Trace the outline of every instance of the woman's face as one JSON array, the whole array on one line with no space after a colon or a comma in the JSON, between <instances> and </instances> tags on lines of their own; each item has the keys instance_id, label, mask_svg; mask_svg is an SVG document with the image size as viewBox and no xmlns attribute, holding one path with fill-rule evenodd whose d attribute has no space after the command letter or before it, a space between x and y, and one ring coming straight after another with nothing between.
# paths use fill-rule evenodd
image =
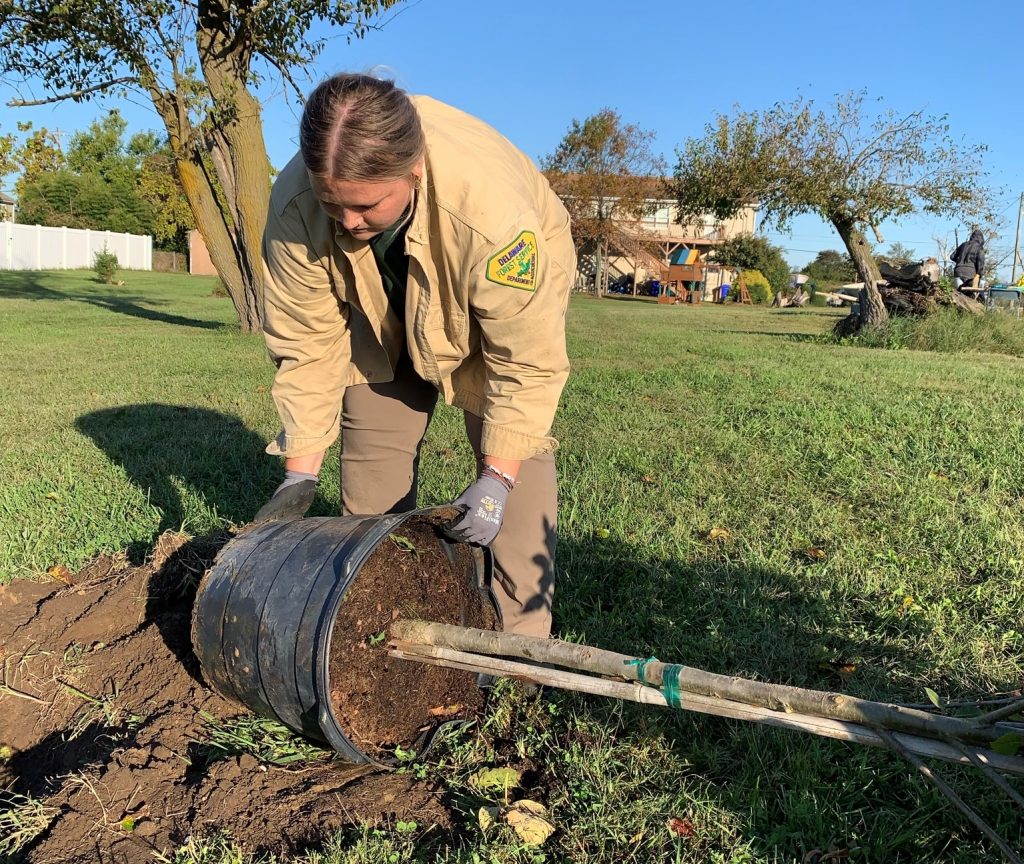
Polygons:
<instances>
[{"instance_id":1,"label":"woman's face","mask_svg":"<svg viewBox=\"0 0 1024 864\"><path fill-rule=\"evenodd\" d=\"M311 186L324 211L356 239L365 241L381 233L399 220L408 207L411 200L414 178L419 176L421 170L418 166L411 177L376 182L354 181L321 178L310 175Z\"/></svg>"}]
</instances>

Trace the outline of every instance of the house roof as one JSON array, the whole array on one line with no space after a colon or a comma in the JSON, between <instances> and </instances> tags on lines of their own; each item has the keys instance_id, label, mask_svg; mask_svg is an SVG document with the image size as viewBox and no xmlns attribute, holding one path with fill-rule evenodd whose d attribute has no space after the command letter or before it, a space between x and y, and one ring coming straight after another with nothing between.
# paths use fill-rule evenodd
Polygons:
<instances>
[{"instance_id":1,"label":"house roof","mask_svg":"<svg viewBox=\"0 0 1024 864\"><path fill-rule=\"evenodd\" d=\"M13 205L17 202L12 198L1 191L0 192L0 204L9 205Z\"/></svg>"}]
</instances>

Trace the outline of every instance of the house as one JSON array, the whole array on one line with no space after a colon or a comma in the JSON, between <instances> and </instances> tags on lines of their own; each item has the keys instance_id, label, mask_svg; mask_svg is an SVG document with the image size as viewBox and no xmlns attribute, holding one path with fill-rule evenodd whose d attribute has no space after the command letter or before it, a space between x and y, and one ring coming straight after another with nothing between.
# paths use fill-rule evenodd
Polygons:
<instances>
[{"instance_id":1,"label":"house","mask_svg":"<svg viewBox=\"0 0 1024 864\"><path fill-rule=\"evenodd\" d=\"M0 191L0 222L6 221L15 222L16 206L16 200Z\"/></svg>"},{"instance_id":2,"label":"house","mask_svg":"<svg viewBox=\"0 0 1024 864\"><path fill-rule=\"evenodd\" d=\"M708 257L714 246L723 240L755 231L755 207L745 208L734 218L721 221L709 215L697 223L679 224L677 203L662 194L663 181L654 179L645 214L638 220L615 219L615 232L609 244L607 266L609 282L627 275L632 277L635 284L641 284L649 279L667 280L669 261L673 254L684 247L697 253L705 275L703 289L704 299L710 299L721 285L731 280L732 270L715 263ZM597 267L597 251L591 243L580 248L576 290L593 290L593 282Z\"/></svg>"}]
</instances>

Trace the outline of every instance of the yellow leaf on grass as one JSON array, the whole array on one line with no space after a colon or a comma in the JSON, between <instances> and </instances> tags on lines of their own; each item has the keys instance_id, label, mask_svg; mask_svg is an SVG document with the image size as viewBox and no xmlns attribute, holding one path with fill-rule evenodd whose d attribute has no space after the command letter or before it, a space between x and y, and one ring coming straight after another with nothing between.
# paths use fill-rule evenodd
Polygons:
<instances>
[{"instance_id":1,"label":"yellow leaf on grass","mask_svg":"<svg viewBox=\"0 0 1024 864\"><path fill-rule=\"evenodd\" d=\"M545 807L537 802L530 800L521 800L516 802L505 812L505 820L525 845L542 845L554 832L555 828L547 818L547 811Z\"/></svg>"},{"instance_id":2,"label":"yellow leaf on grass","mask_svg":"<svg viewBox=\"0 0 1024 864\"><path fill-rule=\"evenodd\" d=\"M594 532L595 538L600 539L608 539L611 534L610 530L606 528L597 528Z\"/></svg>"},{"instance_id":3,"label":"yellow leaf on grass","mask_svg":"<svg viewBox=\"0 0 1024 864\"><path fill-rule=\"evenodd\" d=\"M726 541L730 539L731 535L727 528L715 527L708 532L707 539L710 541Z\"/></svg>"},{"instance_id":4,"label":"yellow leaf on grass","mask_svg":"<svg viewBox=\"0 0 1024 864\"><path fill-rule=\"evenodd\" d=\"M493 825L498 814L498 808L494 807L484 807L479 807L478 814L478 822L481 830L485 832Z\"/></svg>"},{"instance_id":5,"label":"yellow leaf on grass","mask_svg":"<svg viewBox=\"0 0 1024 864\"><path fill-rule=\"evenodd\" d=\"M480 791L497 791L504 792L518 786L521 779L521 772L509 767L497 767L480 770L469 777L469 781L471 786Z\"/></svg>"}]
</instances>

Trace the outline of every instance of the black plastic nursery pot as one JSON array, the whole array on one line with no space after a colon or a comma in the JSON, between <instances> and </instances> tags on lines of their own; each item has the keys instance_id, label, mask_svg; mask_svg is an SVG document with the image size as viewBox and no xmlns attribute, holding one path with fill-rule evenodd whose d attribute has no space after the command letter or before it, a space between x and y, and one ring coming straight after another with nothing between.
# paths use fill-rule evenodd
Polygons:
<instances>
[{"instance_id":1,"label":"black plastic nursery pot","mask_svg":"<svg viewBox=\"0 0 1024 864\"><path fill-rule=\"evenodd\" d=\"M275 719L298 733L328 744L347 760L391 767L392 763L363 751L345 732L339 722L331 700L330 657L339 609L369 556L395 529L412 517L436 515L436 508L391 515L309 518L258 526L227 544L199 586L193 614L192 641L206 681L223 695L240 702L258 714ZM473 549L467 584L482 592L493 609L489 587L494 563L489 549ZM458 561L452 542L439 536L438 540L452 564ZM414 749L425 753L436 733L436 728L427 731Z\"/></svg>"}]
</instances>

